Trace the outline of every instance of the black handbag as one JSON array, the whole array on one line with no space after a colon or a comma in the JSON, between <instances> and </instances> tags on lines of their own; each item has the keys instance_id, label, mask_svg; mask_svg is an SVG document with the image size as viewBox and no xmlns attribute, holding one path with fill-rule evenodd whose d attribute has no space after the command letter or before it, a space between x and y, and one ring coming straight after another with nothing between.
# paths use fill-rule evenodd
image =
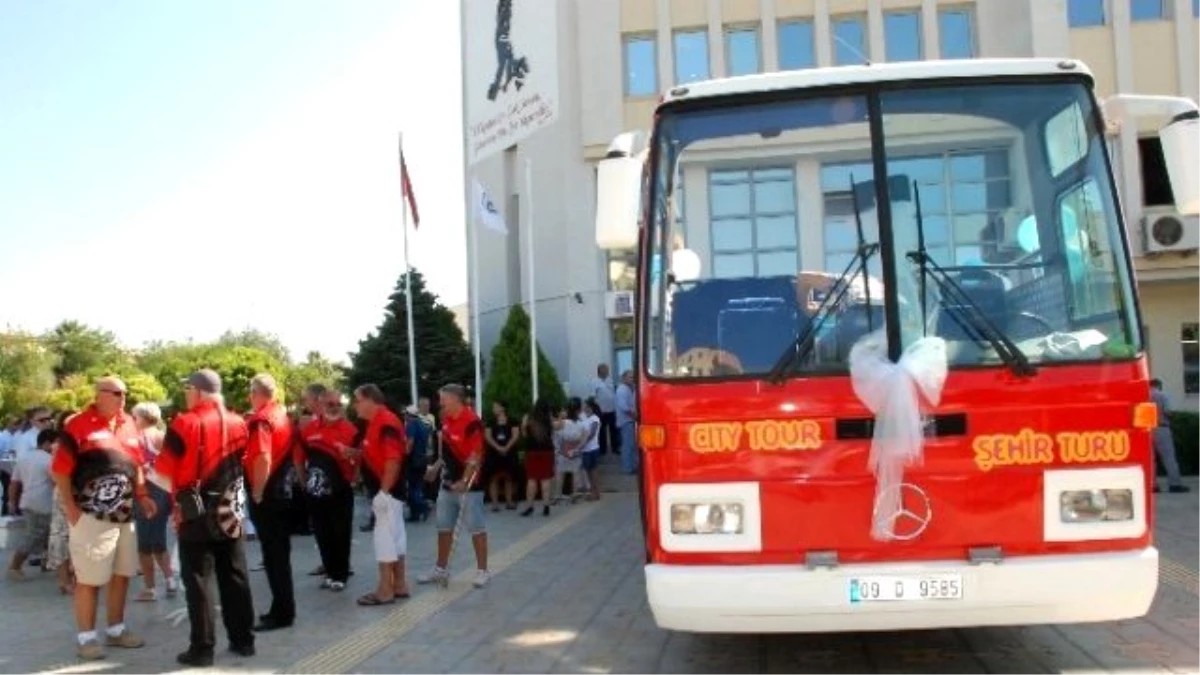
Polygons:
<instances>
[{"instance_id":1,"label":"black handbag","mask_svg":"<svg viewBox=\"0 0 1200 675\"><path fill-rule=\"evenodd\" d=\"M195 465L196 469L196 480L193 486L176 493L175 499L176 505L179 510L181 522L192 523L206 516L208 512L207 504L204 493L201 488L201 478L202 458L206 448L206 435L202 421L200 421L201 439L196 451ZM223 409L218 405L218 412L221 431L221 441L223 449L226 442L226 427L224 422Z\"/></svg>"}]
</instances>

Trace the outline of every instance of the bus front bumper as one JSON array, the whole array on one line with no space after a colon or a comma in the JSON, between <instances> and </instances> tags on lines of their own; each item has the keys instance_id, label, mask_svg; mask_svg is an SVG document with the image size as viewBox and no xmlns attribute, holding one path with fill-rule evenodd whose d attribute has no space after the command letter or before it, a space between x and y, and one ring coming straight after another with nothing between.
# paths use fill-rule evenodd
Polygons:
<instances>
[{"instance_id":1,"label":"bus front bumper","mask_svg":"<svg viewBox=\"0 0 1200 675\"><path fill-rule=\"evenodd\" d=\"M1158 550L1151 547L1135 551L1093 554L1031 556L975 565L962 561L843 565L830 569L807 569L801 565L723 566L646 565L645 571L649 603L658 625L671 630L710 633L777 632L832 632L1109 621L1144 616L1148 611L1158 584ZM928 578L932 576L961 579L961 597L956 599L864 601L851 599L851 580L874 579Z\"/></svg>"}]
</instances>

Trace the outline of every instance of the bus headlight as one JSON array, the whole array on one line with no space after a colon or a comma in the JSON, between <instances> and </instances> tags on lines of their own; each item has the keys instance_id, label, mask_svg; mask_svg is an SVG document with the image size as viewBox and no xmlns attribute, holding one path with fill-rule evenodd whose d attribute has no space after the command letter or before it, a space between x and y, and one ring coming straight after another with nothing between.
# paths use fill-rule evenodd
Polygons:
<instances>
[{"instance_id":1,"label":"bus headlight","mask_svg":"<svg viewBox=\"0 0 1200 675\"><path fill-rule=\"evenodd\" d=\"M743 508L741 503L731 502L729 503L677 503L671 505L671 529L673 534L683 535L688 534L742 534L744 525Z\"/></svg>"},{"instance_id":2,"label":"bus headlight","mask_svg":"<svg viewBox=\"0 0 1200 675\"><path fill-rule=\"evenodd\" d=\"M1113 521L1128 521L1134 518L1133 494L1131 489L1095 489L1093 490L1068 490L1060 492L1060 520L1065 523L1079 523Z\"/></svg>"}]
</instances>

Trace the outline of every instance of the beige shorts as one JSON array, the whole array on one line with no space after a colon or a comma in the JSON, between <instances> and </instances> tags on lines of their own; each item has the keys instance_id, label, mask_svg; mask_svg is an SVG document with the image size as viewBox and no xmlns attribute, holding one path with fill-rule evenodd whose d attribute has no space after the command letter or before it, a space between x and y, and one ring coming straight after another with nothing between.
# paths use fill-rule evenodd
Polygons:
<instances>
[{"instance_id":1,"label":"beige shorts","mask_svg":"<svg viewBox=\"0 0 1200 675\"><path fill-rule=\"evenodd\" d=\"M137 556L136 538L132 523L118 524L100 520L85 512L75 525L69 528L68 536L70 556L78 583L89 586L102 586L108 583L113 575L131 577L135 575L138 561Z\"/></svg>"}]
</instances>

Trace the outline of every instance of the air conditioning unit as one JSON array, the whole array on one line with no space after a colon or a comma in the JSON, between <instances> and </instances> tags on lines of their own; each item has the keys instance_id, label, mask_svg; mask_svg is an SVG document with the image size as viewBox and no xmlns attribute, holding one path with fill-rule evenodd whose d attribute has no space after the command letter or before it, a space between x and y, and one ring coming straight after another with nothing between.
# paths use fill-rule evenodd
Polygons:
<instances>
[{"instance_id":1,"label":"air conditioning unit","mask_svg":"<svg viewBox=\"0 0 1200 675\"><path fill-rule=\"evenodd\" d=\"M606 318L611 319L616 319L632 317L634 313L634 295L633 291L608 291L605 297L605 304Z\"/></svg>"},{"instance_id":2,"label":"air conditioning unit","mask_svg":"<svg viewBox=\"0 0 1200 675\"><path fill-rule=\"evenodd\" d=\"M1144 251L1148 254L1194 251L1200 248L1200 220L1197 216L1186 217L1170 212L1166 213L1147 214L1142 217L1142 229L1144 241Z\"/></svg>"}]
</instances>

